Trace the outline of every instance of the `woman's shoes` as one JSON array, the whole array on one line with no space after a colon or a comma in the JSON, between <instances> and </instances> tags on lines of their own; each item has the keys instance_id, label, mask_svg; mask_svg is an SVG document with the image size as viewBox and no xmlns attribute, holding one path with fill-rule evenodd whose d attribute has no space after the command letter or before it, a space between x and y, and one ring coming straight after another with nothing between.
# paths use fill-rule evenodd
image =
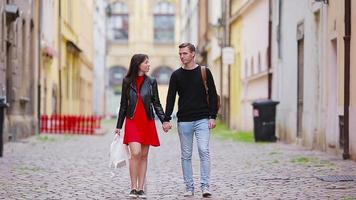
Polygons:
<instances>
[{"instance_id":1,"label":"woman's shoes","mask_svg":"<svg viewBox=\"0 0 356 200\"><path fill-rule=\"evenodd\" d=\"M143 190L139 190L137 193L137 196L142 199L146 199L147 197L144 191Z\"/></svg>"},{"instance_id":2,"label":"woman's shoes","mask_svg":"<svg viewBox=\"0 0 356 200\"><path fill-rule=\"evenodd\" d=\"M129 197L135 198L139 195L136 194L138 193L136 189L132 189L129 194Z\"/></svg>"},{"instance_id":3,"label":"woman's shoes","mask_svg":"<svg viewBox=\"0 0 356 200\"><path fill-rule=\"evenodd\" d=\"M137 198L137 197L142 199L146 199L147 197L144 191L143 190L139 190L139 191L135 189L132 189L129 194L129 197L133 198Z\"/></svg>"}]
</instances>

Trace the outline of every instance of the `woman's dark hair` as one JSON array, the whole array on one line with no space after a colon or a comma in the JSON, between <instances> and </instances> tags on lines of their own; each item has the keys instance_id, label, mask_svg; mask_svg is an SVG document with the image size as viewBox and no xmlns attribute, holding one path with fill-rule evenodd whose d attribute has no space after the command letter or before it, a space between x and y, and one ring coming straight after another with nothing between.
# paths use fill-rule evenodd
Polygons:
<instances>
[{"instance_id":1,"label":"woman's dark hair","mask_svg":"<svg viewBox=\"0 0 356 200\"><path fill-rule=\"evenodd\" d=\"M140 64L144 62L149 57L145 54L136 54L132 56L130 63L129 69L127 75L126 73L126 78L128 78L130 83L131 83L136 79L138 75L139 69Z\"/></svg>"}]
</instances>

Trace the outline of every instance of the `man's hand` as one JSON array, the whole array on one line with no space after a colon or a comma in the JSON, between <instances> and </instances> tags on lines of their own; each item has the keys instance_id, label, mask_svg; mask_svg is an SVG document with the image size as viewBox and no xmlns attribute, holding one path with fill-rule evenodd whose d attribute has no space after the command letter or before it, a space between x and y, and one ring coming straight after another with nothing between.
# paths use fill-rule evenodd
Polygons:
<instances>
[{"instance_id":1,"label":"man's hand","mask_svg":"<svg viewBox=\"0 0 356 200\"><path fill-rule=\"evenodd\" d=\"M216 120L214 119L209 119L209 129L214 129L216 126Z\"/></svg>"},{"instance_id":2,"label":"man's hand","mask_svg":"<svg viewBox=\"0 0 356 200\"><path fill-rule=\"evenodd\" d=\"M163 122L162 127L165 133L166 131L166 133L172 128L172 124L169 122Z\"/></svg>"}]
</instances>

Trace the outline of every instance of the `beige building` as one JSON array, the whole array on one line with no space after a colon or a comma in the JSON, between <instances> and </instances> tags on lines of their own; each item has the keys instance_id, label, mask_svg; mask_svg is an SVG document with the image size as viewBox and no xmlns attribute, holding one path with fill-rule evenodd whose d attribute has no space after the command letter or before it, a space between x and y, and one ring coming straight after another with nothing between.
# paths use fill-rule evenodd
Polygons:
<instances>
[{"instance_id":1,"label":"beige building","mask_svg":"<svg viewBox=\"0 0 356 200\"><path fill-rule=\"evenodd\" d=\"M149 55L151 63L151 68L149 74L157 79L159 86L159 92L162 105L165 107L165 101L168 88L169 79L171 74L180 64L178 55L179 29L179 18L177 17L179 12L179 6L178 1L174 0L159 1L157 0L129 0L115 1L111 0L109 4L107 24L107 61L109 85L107 108L107 113L111 116L116 116L120 98L122 81L127 72L131 57L136 53L143 53Z\"/></svg>"},{"instance_id":2,"label":"beige building","mask_svg":"<svg viewBox=\"0 0 356 200\"><path fill-rule=\"evenodd\" d=\"M224 36L224 24L222 19L226 9L225 2L227 1L213 0L189 1L186 0L181 2L189 12L189 14L182 18L187 22L181 24L189 24L189 26L182 26L181 29L182 29L181 33L192 34L197 31L198 39L197 47L199 55L197 61L200 64L208 66L213 75L216 88L218 93L221 97L221 108L219 112L219 119L227 123L227 117L228 105L227 98L228 82L227 73L222 74L223 68L221 61L221 54L223 46L226 44L227 36ZM198 20L193 19L197 13L199 13ZM195 10L190 10L195 7L199 8ZM185 12L181 14L184 16ZM224 93L222 92L225 87ZM197 7L193 4L197 4ZM198 26L198 30L194 30L197 28ZM182 36L182 42L184 37ZM185 38L189 38L186 35Z\"/></svg>"},{"instance_id":3,"label":"beige building","mask_svg":"<svg viewBox=\"0 0 356 200\"><path fill-rule=\"evenodd\" d=\"M38 85L39 55L40 51L39 42L39 1L31 1L10 0L6 1L0 1L0 94L1 98L5 98L9 106L6 110L3 137L4 141L14 140L34 134L38 127Z\"/></svg>"},{"instance_id":4,"label":"beige building","mask_svg":"<svg viewBox=\"0 0 356 200\"><path fill-rule=\"evenodd\" d=\"M257 100L266 99L270 99L269 90L269 76L271 64L269 62L269 52L270 48L269 39L270 34L269 27L270 4L268 0L234 0L230 2L230 12L227 21L229 28L230 45L234 50L234 63L227 67L223 70L224 78L228 79L229 90L225 92L228 99L230 99L229 112L227 112L230 128L241 131L253 131L253 114L252 103ZM228 72L225 76L226 71Z\"/></svg>"}]
</instances>

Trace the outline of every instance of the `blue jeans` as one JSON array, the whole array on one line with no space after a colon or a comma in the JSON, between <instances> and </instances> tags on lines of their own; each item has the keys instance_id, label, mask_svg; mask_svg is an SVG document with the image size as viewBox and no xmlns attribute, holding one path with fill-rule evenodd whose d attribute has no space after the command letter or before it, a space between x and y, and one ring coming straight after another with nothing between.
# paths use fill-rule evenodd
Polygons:
<instances>
[{"instance_id":1,"label":"blue jeans","mask_svg":"<svg viewBox=\"0 0 356 200\"><path fill-rule=\"evenodd\" d=\"M194 191L194 186L192 165L192 161L191 161L193 149L193 137L195 133L197 141L198 149L200 160L201 184L201 189L208 189L210 185L209 186L210 178L210 156L209 151L210 131L208 125L209 121L210 120L206 119L199 120L190 122L178 122L178 131L180 140L181 148L181 156L183 175L184 180L186 187L186 189L190 191Z\"/></svg>"}]
</instances>

